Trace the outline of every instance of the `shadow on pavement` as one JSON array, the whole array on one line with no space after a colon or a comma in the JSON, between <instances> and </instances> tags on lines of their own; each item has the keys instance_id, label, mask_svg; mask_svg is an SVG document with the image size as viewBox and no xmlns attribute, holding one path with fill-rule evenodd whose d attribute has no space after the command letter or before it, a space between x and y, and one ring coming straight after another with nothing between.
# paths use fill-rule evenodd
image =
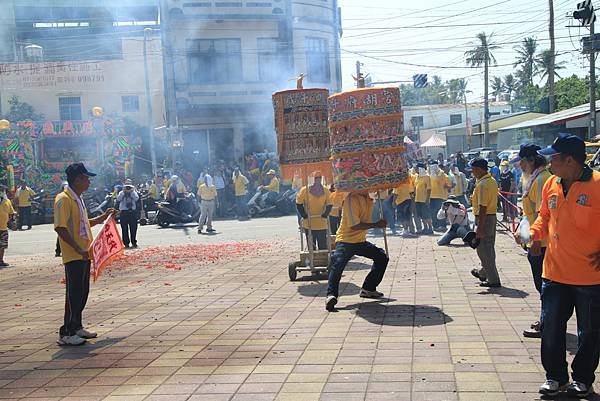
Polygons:
<instances>
[{"instance_id":1,"label":"shadow on pavement","mask_svg":"<svg viewBox=\"0 0 600 401\"><path fill-rule=\"evenodd\" d=\"M316 282L306 285L300 285L297 289L300 294L304 296L313 297L320 296L325 297L326 293L326 283ZM339 292L341 297L346 296L356 295L360 293L361 288L353 283L344 283L340 283ZM327 279L325 276L324 278L325 282Z\"/></svg>"},{"instance_id":2,"label":"shadow on pavement","mask_svg":"<svg viewBox=\"0 0 600 401\"><path fill-rule=\"evenodd\" d=\"M384 298L377 301L358 303L339 308L339 310L351 310L356 309L356 315L371 323L392 326L417 326L415 327L442 325L454 320L437 307L426 305L404 305L384 304L391 300Z\"/></svg>"},{"instance_id":3,"label":"shadow on pavement","mask_svg":"<svg viewBox=\"0 0 600 401\"><path fill-rule=\"evenodd\" d=\"M86 344L79 346L63 346L51 356L53 360L62 360L84 359L95 356L94 351L116 344L126 337L115 337L113 338L106 338L93 342L88 341Z\"/></svg>"},{"instance_id":4,"label":"shadow on pavement","mask_svg":"<svg viewBox=\"0 0 600 401\"><path fill-rule=\"evenodd\" d=\"M528 292L513 288L505 287L500 287L498 288L488 288L487 290L478 292L478 294L482 295L495 294L505 298L526 298L529 294Z\"/></svg>"}]
</instances>

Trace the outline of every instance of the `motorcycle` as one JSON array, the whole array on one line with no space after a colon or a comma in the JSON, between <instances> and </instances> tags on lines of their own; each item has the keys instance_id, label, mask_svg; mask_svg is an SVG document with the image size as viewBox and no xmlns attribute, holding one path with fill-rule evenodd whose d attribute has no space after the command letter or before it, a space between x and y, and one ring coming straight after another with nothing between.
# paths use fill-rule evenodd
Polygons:
<instances>
[{"instance_id":1,"label":"motorcycle","mask_svg":"<svg viewBox=\"0 0 600 401\"><path fill-rule=\"evenodd\" d=\"M198 221L200 214L200 208L193 194L189 193L182 198L178 198L176 202L164 201L157 202L158 211L156 215L155 221L160 227L167 228L170 224L185 223L183 224Z\"/></svg>"},{"instance_id":2,"label":"motorcycle","mask_svg":"<svg viewBox=\"0 0 600 401\"><path fill-rule=\"evenodd\" d=\"M43 207L43 202L45 195L44 189L42 189L32 198L31 205L31 221L32 225L37 225L45 223L45 211Z\"/></svg>"},{"instance_id":3,"label":"motorcycle","mask_svg":"<svg viewBox=\"0 0 600 401\"><path fill-rule=\"evenodd\" d=\"M107 193L104 199L101 203L94 207L89 209L89 213L91 217L96 217L102 214L108 209L116 206L115 204L115 200L113 197L111 192Z\"/></svg>"},{"instance_id":4,"label":"motorcycle","mask_svg":"<svg viewBox=\"0 0 600 401\"><path fill-rule=\"evenodd\" d=\"M262 216L286 215L292 213L295 209L295 198L296 192L290 189L282 193L273 193L263 189L257 191L247 203L248 209L251 217Z\"/></svg>"}]
</instances>

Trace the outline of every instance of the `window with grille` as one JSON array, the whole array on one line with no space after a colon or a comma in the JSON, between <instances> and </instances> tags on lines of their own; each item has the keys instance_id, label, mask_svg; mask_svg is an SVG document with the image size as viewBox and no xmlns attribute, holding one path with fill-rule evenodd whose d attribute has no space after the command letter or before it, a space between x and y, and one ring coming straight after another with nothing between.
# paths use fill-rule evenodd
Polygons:
<instances>
[{"instance_id":1,"label":"window with grille","mask_svg":"<svg viewBox=\"0 0 600 401\"><path fill-rule=\"evenodd\" d=\"M329 52L327 40L320 38L311 38L309 37L305 39L305 50L308 80L312 82L327 83L330 81L330 71Z\"/></svg>"},{"instance_id":2,"label":"window with grille","mask_svg":"<svg viewBox=\"0 0 600 401\"><path fill-rule=\"evenodd\" d=\"M242 82L242 66L241 43L241 39L194 39L186 41L186 47L188 63L189 79L189 83L196 84L237 83Z\"/></svg>"},{"instance_id":3,"label":"window with grille","mask_svg":"<svg viewBox=\"0 0 600 401\"><path fill-rule=\"evenodd\" d=\"M81 97L59 97L59 115L61 120L82 120L81 103Z\"/></svg>"}]
</instances>

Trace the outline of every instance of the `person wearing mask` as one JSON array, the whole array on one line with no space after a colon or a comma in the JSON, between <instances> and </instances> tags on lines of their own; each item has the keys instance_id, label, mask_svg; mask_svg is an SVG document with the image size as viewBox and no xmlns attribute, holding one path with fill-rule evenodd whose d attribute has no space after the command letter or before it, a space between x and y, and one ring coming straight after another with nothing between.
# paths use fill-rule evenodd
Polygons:
<instances>
[{"instance_id":1,"label":"person wearing mask","mask_svg":"<svg viewBox=\"0 0 600 401\"><path fill-rule=\"evenodd\" d=\"M430 180L431 184L430 205L431 217L433 224L433 230L446 231L446 219L440 220L437 217L437 211L441 208L442 204L448 197L448 192L451 188L451 183L449 178L440 167L438 163L434 161L430 166Z\"/></svg>"},{"instance_id":2,"label":"person wearing mask","mask_svg":"<svg viewBox=\"0 0 600 401\"><path fill-rule=\"evenodd\" d=\"M248 189L249 180L240 172L240 168L236 166L233 171L232 180L234 186L234 190L236 202L236 210L237 216L240 221L249 219L249 213L247 205L247 199Z\"/></svg>"},{"instance_id":3,"label":"person wearing mask","mask_svg":"<svg viewBox=\"0 0 600 401\"><path fill-rule=\"evenodd\" d=\"M213 183L212 178L209 174L205 174L204 179L204 183L200 185L197 196L200 200L201 213L199 219L198 234L201 234L205 224L207 227L207 233L211 233L215 232L212 225L213 215L215 211L218 200L218 194L215 186Z\"/></svg>"},{"instance_id":4,"label":"person wearing mask","mask_svg":"<svg viewBox=\"0 0 600 401\"><path fill-rule=\"evenodd\" d=\"M542 284L542 316L541 359L546 375L546 380L539 390L542 395L553 396L566 387L567 396L581 398L587 397L592 391L600 354L600 223L600 172L592 170L586 163L585 143L577 136L560 133L551 146L537 152L543 156L550 157L552 175L544 184L538 217L529 229L531 238L534 242L549 241L543 261ZM573 313L574 309L577 317L578 348L571 365L573 382L569 383L568 365L566 358L566 338L567 324Z\"/></svg>"},{"instance_id":5,"label":"person wearing mask","mask_svg":"<svg viewBox=\"0 0 600 401\"><path fill-rule=\"evenodd\" d=\"M32 197L36 195L32 189L26 185L26 181L22 180L18 189L15 194L15 198L17 202L18 210L18 230L22 230L24 225L27 225L28 229L32 229L31 218L31 213Z\"/></svg>"},{"instance_id":6,"label":"person wearing mask","mask_svg":"<svg viewBox=\"0 0 600 401\"><path fill-rule=\"evenodd\" d=\"M374 228L385 229L387 222L382 219L374 223L371 219L373 207L373 201L367 193L361 193L351 192L346 198L343 205L341 222L336 235L336 247L332 259L332 264L329 272L326 303L326 310L330 312L334 311L339 298L339 284L344 270L349 260L356 255L373 260L373 264L362 285L359 297L368 298L381 298L384 294L377 291L377 287L383 279L389 259L384 250L367 241L366 242L367 230Z\"/></svg>"},{"instance_id":7,"label":"person wearing mask","mask_svg":"<svg viewBox=\"0 0 600 401\"><path fill-rule=\"evenodd\" d=\"M437 242L439 246L449 245L453 239L465 237L469 230L468 216L466 207L459 202L452 194L448 200L444 201L441 207L437 213L437 219L446 219L450 225L450 227L445 233Z\"/></svg>"},{"instance_id":8,"label":"person wearing mask","mask_svg":"<svg viewBox=\"0 0 600 401\"><path fill-rule=\"evenodd\" d=\"M308 242L309 240L309 230L312 238L312 244L314 250L318 246L319 250L327 250L327 219L333 207L329 190L323 187L322 182L322 175L320 171L313 172L314 182L310 187L302 187L296 195L296 207L298 212L302 218L302 226Z\"/></svg>"},{"instance_id":9,"label":"person wearing mask","mask_svg":"<svg viewBox=\"0 0 600 401\"><path fill-rule=\"evenodd\" d=\"M330 224L331 234L335 235L339 226L341 218L341 214L343 202L348 193L336 191L334 184L331 184L329 189L331 195L332 207L331 211L329 215L329 220Z\"/></svg>"},{"instance_id":10,"label":"person wearing mask","mask_svg":"<svg viewBox=\"0 0 600 401\"><path fill-rule=\"evenodd\" d=\"M84 344L87 339L98 337L96 333L86 330L82 322L82 313L86 305L89 293L90 267L90 261L89 248L93 239L91 230L92 226L103 223L108 217L116 213L115 209L108 209L102 215L92 219L88 219L88 215L81 195L90 187L90 178L97 175L88 171L83 163L73 163L65 169L68 185L64 191L56 196L54 206L54 228L59 237L63 263L65 268L66 290L66 297L64 317L64 322L59 331L58 344L62 346L75 346Z\"/></svg>"},{"instance_id":11,"label":"person wearing mask","mask_svg":"<svg viewBox=\"0 0 600 401\"><path fill-rule=\"evenodd\" d=\"M513 195L516 191L516 184L513 173L509 168L509 163L507 160L503 160L500 164L500 182L499 180L500 189L503 193L501 199L503 215L503 221L506 222L514 218L517 211L515 207L517 200L515 195Z\"/></svg>"},{"instance_id":12,"label":"person wearing mask","mask_svg":"<svg viewBox=\"0 0 600 401\"><path fill-rule=\"evenodd\" d=\"M130 243L133 248L138 248L137 238L138 220L138 207L139 195L135 189L131 180L127 179L117 197L117 201L119 206L122 237L125 248L130 248Z\"/></svg>"},{"instance_id":13,"label":"person wearing mask","mask_svg":"<svg viewBox=\"0 0 600 401\"><path fill-rule=\"evenodd\" d=\"M542 201L542 192L545 182L549 179L551 175L547 168L546 158L537 153L541 148L534 144L530 143L521 145L518 156L511 161L511 164L519 163L522 171L524 180L522 200L523 210L523 214L529 224L533 224L538 216ZM527 256L531 269L535 287L541 296L542 282L542 270L544 257L548 243L547 238L540 241L532 241L525 244L527 247ZM531 324L530 328L523 331L523 336L531 338L541 338L541 315L540 319Z\"/></svg>"},{"instance_id":14,"label":"person wearing mask","mask_svg":"<svg viewBox=\"0 0 600 401\"><path fill-rule=\"evenodd\" d=\"M455 197L463 206L468 207L468 203L466 193L468 186L468 181L465 174L459 169L457 165L453 165L451 168L451 172L453 179L453 184L451 192Z\"/></svg>"},{"instance_id":15,"label":"person wearing mask","mask_svg":"<svg viewBox=\"0 0 600 401\"><path fill-rule=\"evenodd\" d=\"M494 179L488 171L488 161L482 158L475 158L470 163L473 173L477 181L475 187L472 198L472 202L473 212L477 226L475 234L479 244L477 247L477 253L482 265L482 269L474 269L471 271L472 275L481 281L480 286L494 288L502 286L500 280L496 266L495 248L496 228L496 212L498 196L498 185Z\"/></svg>"},{"instance_id":16,"label":"person wearing mask","mask_svg":"<svg viewBox=\"0 0 600 401\"><path fill-rule=\"evenodd\" d=\"M425 167L424 163L417 164L418 174L415 183L415 201L417 217L422 221L423 230L418 233L424 235L429 235L433 234L433 231L430 207L431 183L430 178Z\"/></svg>"},{"instance_id":17,"label":"person wearing mask","mask_svg":"<svg viewBox=\"0 0 600 401\"><path fill-rule=\"evenodd\" d=\"M4 258L5 252L8 247L9 238L8 225L10 219L14 216L15 212L11 202L8 198L6 193L7 187L4 185L0 185L0 267L7 267L10 265L5 262Z\"/></svg>"},{"instance_id":18,"label":"person wearing mask","mask_svg":"<svg viewBox=\"0 0 600 401\"><path fill-rule=\"evenodd\" d=\"M393 190L394 196L394 203L397 215L403 228L402 237L409 238L413 238L417 236L416 234L414 225L412 219L411 204L413 200L415 189L414 177L410 174L409 174L404 182Z\"/></svg>"}]
</instances>

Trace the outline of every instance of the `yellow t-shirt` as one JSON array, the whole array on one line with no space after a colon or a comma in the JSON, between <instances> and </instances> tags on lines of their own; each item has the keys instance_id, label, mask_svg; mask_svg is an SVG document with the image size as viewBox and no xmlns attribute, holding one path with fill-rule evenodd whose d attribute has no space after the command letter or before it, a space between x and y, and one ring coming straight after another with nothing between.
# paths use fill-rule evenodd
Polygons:
<instances>
[{"instance_id":1,"label":"yellow t-shirt","mask_svg":"<svg viewBox=\"0 0 600 401\"><path fill-rule=\"evenodd\" d=\"M336 191L332 193L331 194L331 198L333 206L330 215L335 217L339 217L341 213L343 203L348 193Z\"/></svg>"},{"instance_id":2,"label":"yellow t-shirt","mask_svg":"<svg viewBox=\"0 0 600 401\"><path fill-rule=\"evenodd\" d=\"M486 215L495 215L497 210L498 186L494 178L488 173L478 180L477 179L472 198L473 214L478 217L480 206L485 206L487 209Z\"/></svg>"},{"instance_id":3,"label":"yellow t-shirt","mask_svg":"<svg viewBox=\"0 0 600 401\"><path fill-rule=\"evenodd\" d=\"M150 185L148 191L148 196L152 199L157 200L155 199L159 199L159 193L158 186L154 183Z\"/></svg>"},{"instance_id":4,"label":"yellow t-shirt","mask_svg":"<svg viewBox=\"0 0 600 401\"><path fill-rule=\"evenodd\" d=\"M217 191L215 186L213 185L209 187L204 183L205 184L201 184L198 190L198 195L201 200L210 201L210 200L214 200L217 196Z\"/></svg>"},{"instance_id":5,"label":"yellow t-shirt","mask_svg":"<svg viewBox=\"0 0 600 401\"><path fill-rule=\"evenodd\" d=\"M264 187L267 190L272 192L279 193L279 185L280 187L279 181L277 177L273 177L268 185Z\"/></svg>"},{"instance_id":6,"label":"yellow t-shirt","mask_svg":"<svg viewBox=\"0 0 600 401\"><path fill-rule=\"evenodd\" d=\"M523 196L522 202L523 206L523 213L527 218L531 226L537 218L542 202L542 191L545 183L551 176L550 172L546 169L539 173L532 185L527 195ZM542 247L547 247L548 241L549 240L545 239L541 241Z\"/></svg>"},{"instance_id":7,"label":"yellow t-shirt","mask_svg":"<svg viewBox=\"0 0 600 401\"><path fill-rule=\"evenodd\" d=\"M234 175L233 180L234 184L235 196L243 196L247 194L247 186L249 182L247 178L243 175L240 173L236 178Z\"/></svg>"},{"instance_id":8,"label":"yellow t-shirt","mask_svg":"<svg viewBox=\"0 0 600 401\"><path fill-rule=\"evenodd\" d=\"M16 194L17 202L19 207L26 207L31 206L31 197L35 196L35 193L31 188L27 187L24 189L20 189L22 188L17 189Z\"/></svg>"},{"instance_id":9,"label":"yellow t-shirt","mask_svg":"<svg viewBox=\"0 0 600 401\"><path fill-rule=\"evenodd\" d=\"M355 243L366 242L367 230L353 230L352 227L360 223L372 223L372 213L374 204L372 199L366 194L350 193L345 199L343 204L341 221L336 236L336 242Z\"/></svg>"},{"instance_id":10,"label":"yellow t-shirt","mask_svg":"<svg viewBox=\"0 0 600 401\"><path fill-rule=\"evenodd\" d=\"M332 205L331 195L328 189L324 187L324 194L320 196L316 196L308 192L306 186L300 189L296 196L296 204L303 204L306 212L310 214L310 226L308 218L303 220L303 228L311 228L314 230L325 230L327 227L327 220L320 215L325 211L327 205ZM308 195L308 203L307 200L307 193Z\"/></svg>"},{"instance_id":11,"label":"yellow t-shirt","mask_svg":"<svg viewBox=\"0 0 600 401\"><path fill-rule=\"evenodd\" d=\"M451 184L449 178L444 172L438 175L434 175L430 176L431 186L431 198L436 199L441 199L446 200L448 196L448 189L445 187L447 184L448 188Z\"/></svg>"},{"instance_id":12,"label":"yellow t-shirt","mask_svg":"<svg viewBox=\"0 0 600 401\"><path fill-rule=\"evenodd\" d=\"M430 177L427 175L423 176L417 176L415 182L415 202L419 202L423 203L427 202L428 198L427 195L427 191L431 189L431 184Z\"/></svg>"},{"instance_id":13,"label":"yellow t-shirt","mask_svg":"<svg viewBox=\"0 0 600 401\"><path fill-rule=\"evenodd\" d=\"M58 194L55 199L54 208L54 227L57 228L61 227L66 228L69 233L78 246L82 249L89 249L93 239L89 221L87 217L87 212L84 206L86 227L88 239L81 237L79 233L80 227L80 214L77 202L69 193L65 191ZM59 237L63 263L79 260L83 260L82 256L73 248Z\"/></svg>"},{"instance_id":14,"label":"yellow t-shirt","mask_svg":"<svg viewBox=\"0 0 600 401\"><path fill-rule=\"evenodd\" d=\"M14 209L10 200L9 199L5 199L0 205L0 231L7 231L8 229L8 221L11 215L14 215L15 213Z\"/></svg>"},{"instance_id":15,"label":"yellow t-shirt","mask_svg":"<svg viewBox=\"0 0 600 401\"><path fill-rule=\"evenodd\" d=\"M395 200L395 204L398 205L407 200L411 198L411 193L415 193L415 188L414 177L411 175L409 175L406 181L394 189L393 192L396 196Z\"/></svg>"}]
</instances>

